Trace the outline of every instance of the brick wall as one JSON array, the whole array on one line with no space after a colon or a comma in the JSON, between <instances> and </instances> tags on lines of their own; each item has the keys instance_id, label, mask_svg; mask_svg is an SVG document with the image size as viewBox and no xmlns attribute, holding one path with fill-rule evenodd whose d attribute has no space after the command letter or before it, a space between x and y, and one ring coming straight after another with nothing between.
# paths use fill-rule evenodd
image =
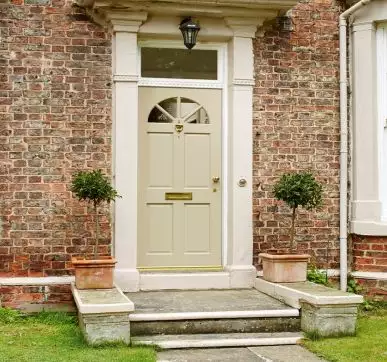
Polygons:
<instances>
[{"instance_id":1,"label":"brick wall","mask_svg":"<svg viewBox=\"0 0 387 362\"><path fill-rule=\"evenodd\" d=\"M71 292L70 284L62 285L48 285L44 286L40 285L32 285L28 286L8 285L9 286L0 285L0 306L5 307L23 310L27 312L35 312L43 310L68 311L75 311L75 304Z\"/></svg>"},{"instance_id":2,"label":"brick wall","mask_svg":"<svg viewBox=\"0 0 387 362\"><path fill-rule=\"evenodd\" d=\"M0 276L41 276L71 274L69 262L72 255L92 251L92 246L86 246L88 242L92 243L92 218L87 215L86 205L72 199L69 190L69 183L75 170L93 168L100 168L106 173L110 172L111 88L111 42L109 34L89 20L82 10L73 5L71 0L13 0L8 4L0 4L0 83ZM101 244L100 253L107 254L110 242L109 221L105 216L102 227L105 237Z\"/></svg>"},{"instance_id":3,"label":"brick wall","mask_svg":"<svg viewBox=\"0 0 387 362\"><path fill-rule=\"evenodd\" d=\"M385 280L372 280L368 279L356 278L356 280L361 287L362 289L361 293L374 300L382 300L387 301L387 281Z\"/></svg>"},{"instance_id":4,"label":"brick wall","mask_svg":"<svg viewBox=\"0 0 387 362\"><path fill-rule=\"evenodd\" d=\"M255 58L254 123L253 133L254 137L254 210L254 263L258 265L258 253L272 248L285 249L289 243L290 214L288 209L273 199L271 191L273 184L282 173L292 170L311 170L324 185L324 207L317 213L300 212L297 223L297 237L299 250L311 253L315 262L321 266L338 267L339 257L338 245L339 209L339 62L338 17L343 8L336 0L303 0L292 11L294 32L281 32L276 25L267 28L263 37L257 37L254 43Z\"/></svg>"},{"instance_id":5,"label":"brick wall","mask_svg":"<svg viewBox=\"0 0 387 362\"><path fill-rule=\"evenodd\" d=\"M0 3L0 276L41 276L71 274L70 256L93 251L93 217L88 215L86 205L72 199L69 190L71 175L78 169L100 168L106 173L110 173L111 153L111 40L109 34L86 17L83 10L73 5L71 0L12 0L9 4ZM271 248L286 249L289 239L289 210L272 198L271 186L283 172L291 170L312 170L324 184L324 208L316 213L301 212L297 221L298 248L311 253L320 266L338 267L339 141L338 16L342 8L340 2L333 0L302 0L293 11L294 32L283 32L274 24L266 27L265 34L254 41L256 85L254 91L254 263L258 264L258 253ZM355 269L366 271L386 271L386 238L367 238L355 236L353 240L353 257ZM102 227L105 236L98 251L102 254L109 254L110 236L109 220L105 216Z\"/></svg>"},{"instance_id":6,"label":"brick wall","mask_svg":"<svg viewBox=\"0 0 387 362\"><path fill-rule=\"evenodd\" d=\"M354 270L360 271L379 272L387 272L387 237L363 236L356 235L352 235L352 255L353 259L352 268Z\"/></svg>"}]
</instances>

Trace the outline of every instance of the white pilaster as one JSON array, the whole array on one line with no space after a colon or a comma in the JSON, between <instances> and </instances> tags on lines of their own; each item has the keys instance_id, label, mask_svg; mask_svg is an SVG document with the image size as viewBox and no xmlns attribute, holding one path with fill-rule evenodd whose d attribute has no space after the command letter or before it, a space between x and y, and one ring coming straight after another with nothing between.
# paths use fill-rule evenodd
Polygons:
<instances>
[{"instance_id":1,"label":"white pilaster","mask_svg":"<svg viewBox=\"0 0 387 362\"><path fill-rule=\"evenodd\" d=\"M111 23L114 37L113 42L113 79L114 83L113 92L113 173L116 188L122 197L115 202L114 254L117 259L115 275L115 282L125 291L137 291L139 287L139 274L137 270L137 193L138 147L138 105L137 32L141 24L147 18L145 13L126 13L124 18L121 13L108 13L107 17Z\"/></svg>"},{"instance_id":2,"label":"white pilaster","mask_svg":"<svg viewBox=\"0 0 387 362\"><path fill-rule=\"evenodd\" d=\"M352 217L353 221L371 221L380 220L382 208L379 191L380 167L380 157L378 139L379 129L377 119L377 68L375 25L371 22L359 24L353 26L353 90L353 177L354 183L352 199Z\"/></svg>"},{"instance_id":3,"label":"white pilaster","mask_svg":"<svg viewBox=\"0 0 387 362\"><path fill-rule=\"evenodd\" d=\"M232 30L234 35L228 45L229 67L228 101L229 113L228 127L229 141L229 163L228 208L228 241L227 264L226 268L230 273L230 281L231 287L253 287L256 271L252 264L253 252L252 204L252 125L253 87L254 83L253 74L253 65L254 61L252 39L255 34L260 19L238 18L226 18L226 23Z\"/></svg>"}]
</instances>

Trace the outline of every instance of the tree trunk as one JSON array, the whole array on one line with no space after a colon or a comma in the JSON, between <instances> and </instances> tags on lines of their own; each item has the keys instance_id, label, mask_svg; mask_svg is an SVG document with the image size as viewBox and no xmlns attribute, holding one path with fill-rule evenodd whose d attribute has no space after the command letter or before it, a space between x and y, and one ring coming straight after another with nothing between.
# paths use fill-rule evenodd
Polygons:
<instances>
[{"instance_id":1,"label":"tree trunk","mask_svg":"<svg viewBox=\"0 0 387 362\"><path fill-rule=\"evenodd\" d=\"M94 208L96 220L96 240L94 254L94 259L97 259L98 257L98 249L100 233L99 216L98 211L98 207L97 203L94 203Z\"/></svg>"},{"instance_id":2,"label":"tree trunk","mask_svg":"<svg viewBox=\"0 0 387 362\"><path fill-rule=\"evenodd\" d=\"M291 232L290 239L290 247L292 251L296 249L295 246L294 237L295 239L295 226L296 210L297 206L294 206L292 212Z\"/></svg>"}]
</instances>

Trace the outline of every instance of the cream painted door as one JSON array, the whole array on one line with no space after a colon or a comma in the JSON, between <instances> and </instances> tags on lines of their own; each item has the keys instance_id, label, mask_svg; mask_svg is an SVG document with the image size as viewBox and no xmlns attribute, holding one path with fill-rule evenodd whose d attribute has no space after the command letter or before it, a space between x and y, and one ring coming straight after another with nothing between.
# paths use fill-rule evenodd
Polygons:
<instances>
[{"instance_id":1,"label":"cream painted door","mask_svg":"<svg viewBox=\"0 0 387 362\"><path fill-rule=\"evenodd\" d=\"M140 151L139 168L139 215L138 266L145 268L160 268L177 267L188 268L221 266L221 178L221 90L209 89L158 88L140 87L139 92Z\"/></svg>"}]
</instances>

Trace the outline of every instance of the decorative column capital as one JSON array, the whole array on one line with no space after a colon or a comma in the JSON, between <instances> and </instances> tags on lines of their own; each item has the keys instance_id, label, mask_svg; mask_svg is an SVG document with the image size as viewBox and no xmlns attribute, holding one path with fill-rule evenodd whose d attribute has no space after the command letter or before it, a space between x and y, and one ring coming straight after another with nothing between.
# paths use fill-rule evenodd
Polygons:
<instances>
[{"instance_id":1,"label":"decorative column capital","mask_svg":"<svg viewBox=\"0 0 387 362\"><path fill-rule=\"evenodd\" d=\"M256 17L254 18L227 17L225 16L225 21L227 26L231 29L236 37L254 38L258 27L262 26L265 18Z\"/></svg>"},{"instance_id":2,"label":"decorative column capital","mask_svg":"<svg viewBox=\"0 0 387 362\"><path fill-rule=\"evenodd\" d=\"M356 22L352 24L352 31L353 33L358 32L375 32L376 30L376 25L374 21L370 21L366 22Z\"/></svg>"},{"instance_id":3,"label":"decorative column capital","mask_svg":"<svg viewBox=\"0 0 387 362\"><path fill-rule=\"evenodd\" d=\"M114 32L122 32L137 33L140 27L147 18L148 13L143 11L130 11L129 9L125 8L119 10L107 8L101 8L97 9L87 9L88 15L97 23L104 27L108 27Z\"/></svg>"},{"instance_id":4,"label":"decorative column capital","mask_svg":"<svg viewBox=\"0 0 387 362\"><path fill-rule=\"evenodd\" d=\"M147 18L147 12L131 12L126 9L125 11L111 10L106 11L105 17L107 21L111 27L114 32L126 32L137 33L139 29L142 24Z\"/></svg>"}]
</instances>

